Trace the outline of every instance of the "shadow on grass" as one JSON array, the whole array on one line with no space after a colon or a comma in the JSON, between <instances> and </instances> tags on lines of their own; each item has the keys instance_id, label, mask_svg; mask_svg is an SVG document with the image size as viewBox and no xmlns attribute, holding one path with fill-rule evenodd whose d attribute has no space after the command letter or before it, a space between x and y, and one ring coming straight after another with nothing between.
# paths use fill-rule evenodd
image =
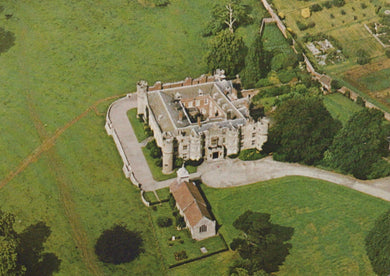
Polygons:
<instances>
[{"instance_id":1,"label":"shadow on grass","mask_svg":"<svg viewBox=\"0 0 390 276\"><path fill-rule=\"evenodd\" d=\"M14 33L13 33L4 29L0 27L0 54L3 53L7 52L11 47L15 45L15 37Z\"/></svg>"},{"instance_id":2,"label":"shadow on grass","mask_svg":"<svg viewBox=\"0 0 390 276\"><path fill-rule=\"evenodd\" d=\"M24 230L19 236L20 240L20 245L18 251L18 262L26 268L26 272L25 275L41 275L39 276L51 275L55 272L59 271L61 260L53 253L43 253L44 249L44 244L50 235L51 231L49 227L43 222L38 222L37 224L31 225Z\"/></svg>"}]
</instances>

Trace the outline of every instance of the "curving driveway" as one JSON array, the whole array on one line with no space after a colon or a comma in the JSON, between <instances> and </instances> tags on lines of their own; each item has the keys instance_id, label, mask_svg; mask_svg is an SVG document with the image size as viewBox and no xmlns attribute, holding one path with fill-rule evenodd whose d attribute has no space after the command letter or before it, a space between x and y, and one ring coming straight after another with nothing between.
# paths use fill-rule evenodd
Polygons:
<instances>
[{"instance_id":1,"label":"curving driveway","mask_svg":"<svg viewBox=\"0 0 390 276\"><path fill-rule=\"evenodd\" d=\"M228 159L220 161L204 162L198 169L198 173L191 175L191 177L199 177L200 174L202 180L206 185L217 188L222 188L245 185L261 181L288 176L304 176L324 180L348 187L364 193L390 201L390 177L375 180L365 181L359 180L352 177L316 168L293 163L285 163L272 160L272 156L263 159L254 161L242 161L238 159ZM122 159L130 164L134 177L142 186L145 191L150 191L169 186L172 180L168 180L160 182L154 180L141 150L142 143L138 143L130 123L127 116L127 111L137 107L136 98L136 94L131 94L126 97L114 102L109 109L107 116L111 121L112 127L115 131L119 140L118 144L116 140L117 147L122 147L125 156L121 153Z\"/></svg>"}]
</instances>

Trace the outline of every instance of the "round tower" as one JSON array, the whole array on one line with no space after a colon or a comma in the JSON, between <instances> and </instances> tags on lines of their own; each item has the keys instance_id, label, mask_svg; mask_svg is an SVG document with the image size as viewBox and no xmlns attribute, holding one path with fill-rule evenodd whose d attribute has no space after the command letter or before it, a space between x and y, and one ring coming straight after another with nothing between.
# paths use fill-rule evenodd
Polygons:
<instances>
[{"instance_id":1,"label":"round tower","mask_svg":"<svg viewBox=\"0 0 390 276\"><path fill-rule=\"evenodd\" d=\"M145 115L145 111L147 106L147 95L148 85L146 81L145 81L142 80L137 83L137 114L138 118L140 115Z\"/></svg>"},{"instance_id":2,"label":"round tower","mask_svg":"<svg viewBox=\"0 0 390 276\"><path fill-rule=\"evenodd\" d=\"M163 137L162 154L162 171L164 174L168 174L172 173L173 167L173 160L174 138L170 135L166 135Z\"/></svg>"}]
</instances>

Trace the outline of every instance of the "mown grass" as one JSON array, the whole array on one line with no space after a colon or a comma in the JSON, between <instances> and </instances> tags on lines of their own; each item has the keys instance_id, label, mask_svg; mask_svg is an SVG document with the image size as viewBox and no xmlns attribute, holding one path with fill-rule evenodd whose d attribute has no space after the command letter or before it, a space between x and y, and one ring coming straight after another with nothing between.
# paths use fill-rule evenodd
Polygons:
<instances>
[{"instance_id":1,"label":"mown grass","mask_svg":"<svg viewBox=\"0 0 390 276\"><path fill-rule=\"evenodd\" d=\"M204 247L208 250L207 254L222 250L226 248L225 244L220 236L213 237L200 241L193 240L188 229L184 229L179 232L176 228L174 218L172 215L172 210L167 202L157 206L156 210L151 213L154 225L159 242L159 244L167 266L172 265L185 260L201 257L204 254L200 251L200 247ZM172 219L173 223L170 227L159 227L156 222L158 217L168 217ZM184 250L189 258L178 261L175 258L174 253L183 250ZM176 237L175 241L171 240L172 236Z\"/></svg>"},{"instance_id":2,"label":"mown grass","mask_svg":"<svg viewBox=\"0 0 390 276\"><path fill-rule=\"evenodd\" d=\"M32 116L41 121L48 137L102 98L134 91L136 82L140 79L145 79L151 83L157 80L168 81L180 80L187 76L195 77L206 72L206 67L203 58L208 40L199 35L211 8L209 1L172 1L170 6L160 9L144 8L135 1L97 2L86 0L81 1L44 0L40 1L4 1L5 12L0 13L0 25L16 34L15 46L1 56L0 81L2 85L0 115L2 119L0 145L0 178L4 178L46 138L37 134ZM0 208L16 214L18 231L31 224L41 221L46 222L52 232L45 246L46 251L55 253L61 260L59 275L90 275L80 250L74 240L69 219L75 220L85 234L82 242L91 252L97 238L101 232L116 223L125 223L129 229L143 232L145 252L132 263L116 266L96 264L107 275L153 275L165 273L160 254L156 247L149 210L140 201L139 191L123 176L122 163L112 140L104 131L104 116L98 116L93 111L65 131L50 152L42 155L4 187L0 191ZM66 207L61 200L61 185L69 192L74 210L65 216ZM109 103L98 105L98 112L105 113ZM4 19L5 13L14 15L9 21Z\"/></svg>"},{"instance_id":3,"label":"mown grass","mask_svg":"<svg viewBox=\"0 0 390 276\"><path fill-rule=\"evenodd\" d=\"M319 180L301 177L288 177L235 188L217 189L201 186L221 227L219 231L223 234L228 244L240 233L232 225L233 221L241 214L247 210L269 213L273 222L294 228L294 234L291 241L292 249L278 275L374 275L364 249L364 237L371 228L376 217L385 211L390 207L390 203L338 185ZM229 254L227 258L235 256Z\"/></svg>"},{"instance_id":4,"label":"mown grass","mask_svg":"<svg viewBox=\"0 0 390 276\"><path fill-rule=\"evenodd\" d=\"M338 120L344 125L354 113L362 109L362 107L358 105L354 102L341 94L337 93L333 93L335 94L331 94L324 97L324 104L328 111L329 111L333 118Z\"/></svg>"},{"instance_id":5,"label":"mown grass","mask_svg":"<svg viewBox=\"0 0 390 276\"><path fill-rule=\"evenodd\" d=\"M142 142L143 141L147 138L149 137L145 131L144 124L136 117L137 113L137 109L130 109L128 112L128 117L134 131L134 135L135 134L138 141L138 142Z\"/></svg>"},{"instance_id":6,"label":"mown grass","mask_svg":"<svg viewBox=\"0 0 390 276\"><path fill-rule=\"evenodd\" d=\"M156 165L156 163L157 159L153 158L150 153L150 149L149 151L146 147L143 147L142 150L153 177L156 181L162 181L177 177L176 176L176 172L178 168L175 168L172 173L168 174L164 174L162 173L162 169L161 167ZM185 167L189 173L194 173L197 171L197 167L196 167L188 165Z\"/></svg>"}]
</instances>

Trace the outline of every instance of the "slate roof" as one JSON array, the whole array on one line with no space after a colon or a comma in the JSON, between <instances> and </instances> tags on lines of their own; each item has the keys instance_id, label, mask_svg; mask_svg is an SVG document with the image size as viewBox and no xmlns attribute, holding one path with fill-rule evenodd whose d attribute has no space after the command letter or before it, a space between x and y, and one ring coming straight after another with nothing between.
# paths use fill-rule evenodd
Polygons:
<instances>
[{"instance_id":1,"label":"slate roof","mask_svg":"<svg viewBox=\"0 0 390 276\"><path fill-rule=\"evenodd\" d=\"M203 217L207 217L208 219L213 220L207 208L206 202L204 200L197 187L191 182L183 182L179 184L176 181L171 184L170 189L179 207L183 212L189 223L191 227L194 227Z\"/></svg>"}]
</instances>

